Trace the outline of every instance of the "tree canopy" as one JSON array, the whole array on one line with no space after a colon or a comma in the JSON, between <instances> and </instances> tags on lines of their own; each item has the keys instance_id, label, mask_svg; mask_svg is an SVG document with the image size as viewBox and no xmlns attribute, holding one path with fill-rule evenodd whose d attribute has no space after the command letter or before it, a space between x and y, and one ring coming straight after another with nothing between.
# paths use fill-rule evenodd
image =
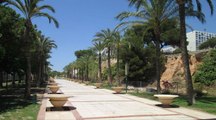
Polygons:
<instances>
[{"instance_id":1,"label":"tree canopy","mask_svg":"<svg viewBox=\"0 0 216 120\"><path fill-rule=\"evenodd\" d=\"M215 48L216 46L216 37L212 37L214 38L211 38L204 42L199 46L199 49L204 49L211 48Z\"/></svg>"}]
</instances>

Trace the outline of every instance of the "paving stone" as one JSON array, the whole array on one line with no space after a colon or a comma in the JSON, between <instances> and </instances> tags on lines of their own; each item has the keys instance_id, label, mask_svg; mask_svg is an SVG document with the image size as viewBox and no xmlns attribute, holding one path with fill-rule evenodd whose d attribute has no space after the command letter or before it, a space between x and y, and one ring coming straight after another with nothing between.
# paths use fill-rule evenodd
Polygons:
<instances>
[{"instance_id":1,"label":"paving stone","mask_svg":"<svg viewBox=\"0 0 216 120\"><path fill-rule=\"evenodd\" d=\"M57 82L61 86L60 91L67 95L71 96L65 106L73 106L75 110L69 111L57 111L45 112L45 120L185 120L208 119L216 119L216 116L209 114L201 112L180 107L181 108L162 108L155 105L160 104L160 102L129 95L127 94L113 94L113 91L105 89L97 89L93 86L88 86L61 79L58 79ZM47 100L41 103L48 107L52 107L51 103Z\"/></svg>"}]
</instances>

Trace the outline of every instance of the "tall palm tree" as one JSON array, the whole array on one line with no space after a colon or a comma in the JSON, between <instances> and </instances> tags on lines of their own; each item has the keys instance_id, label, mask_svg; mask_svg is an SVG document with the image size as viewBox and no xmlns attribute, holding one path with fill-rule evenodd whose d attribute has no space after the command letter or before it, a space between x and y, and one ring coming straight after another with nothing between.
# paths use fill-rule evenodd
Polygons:
<instances>
[{"instance_id":1,"label":"tall palm tree","mask_svg":"<svg viewBox=\"0 0 216 120\"><path fill-rule=\"evenodd\" d=\"M179 7L179 11L180 25L180 43L182 54L184 66L185 77L187 84L187 91L188 101L188 105L192 105L194 101L193 102L194 96L194 94L192 80L190 69L189 62L189 58L187 49L186 34L186 24L185 20L186 12L186 8L191 9L193 11L194 4L194 0L176 0L177 3ZM196 0L197 9L198 13L202 13L201 5L200 0ZM211 14L213 14L213 5L211 0L207 0L207 2L211 10ZM205 21L201 15L202 14L198 14L196 17L202 22L206 22Z\"/></svg>"},{"instance_id":2,"label":"tall palm tree","mask_svg":"<svg viewBox=\"0 0 216 120\"><path fill-rule=\"evenodd\" d=\"M96 33L95 37L97 37L93 40L97 41L101 41L103 45L104 43L105 45L105 46L107 49L107 53L108 69L108 80L111 86L112 84L113 78L112 78L111 63L111 47L113 46L113 42L114 36L113 31L109 29L105 29L107 30L101 30L100 32Z\"/></svg>"},{"instance_id":3,"label":"tall palm tree","mask_svg":"<svg viewBox=\"0 0 216 120\"><path fill-rule=\"evenodd\" d=\"M95 43L93 39L94 44L93 42L95 49L96 47L96 49L98 53L98 81L101 82L102 82L102 54L101 56L103 49L104 51L104 44L101 43L101 41L95 41Z\"/></svg>"},{"instance_id":4,"label":"tall palm tree","mask_svg":"<svg viewBox=\"0 0 216 120\"><path fill-rule=\"evenodd\" d=\"M177 16L178 11L175 1L171 0L128 0L130 6L135 6L137 10L138 11L132 12L123 12L118 15L117 18L118 19L122 21L123 20L130 17L134 17L138 18L138 20L122 22L118 27L121 26L128 24L145 24L146 27L147 25L146 31L150 30L151 29L153 30L154 40L153 42L155 43L156 51L156 56L157 56L155 61L156 63L156 71L157 87L157 91L159 94L161 90L160 83L161 70L160 63L160 52L161 44L160 46L161 40L161 34L163 31L161 30L161 26L167 22L167 20Z\"/></svg>"},{"instance_id":5,"label":"tall palm tree","mask_svg":"<svg viewBox=\"0 0 216 120\"><path fill-rule=\"evenodd\" d=\"M30 86L31 77L31 56L30 52L31 38L31 32L33 29L32 19L35 17L44 17L48 18L49 22L52 22L52 20L57 28L59 25L56 19L48 14L48 13L42 11L44 10L48 10L54 13L55 12L54 8L48 5L43 5L39 6L40 2L44 1L42 0L7 0L7 4L8 3L18 9L23 15L25 19L25 25L24 40L23 44L24 42L25 55L27 64L26 71L26 82L25 97L29 99L30 93L31 84Z\"/></svg>"}]
</instances>

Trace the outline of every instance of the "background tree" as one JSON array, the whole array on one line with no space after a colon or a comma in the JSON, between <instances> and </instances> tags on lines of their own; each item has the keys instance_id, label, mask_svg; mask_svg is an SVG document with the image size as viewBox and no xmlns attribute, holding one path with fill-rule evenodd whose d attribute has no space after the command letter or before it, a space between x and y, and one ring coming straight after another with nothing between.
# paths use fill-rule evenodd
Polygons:
<instances>
[{"instance_id":1,"label":"background tree","mask_svg":"<svg viewBox=\"0 0 216 120\"><path fill-rule=\"evenodd\" d=\"M36 67L35 65L37 72L36 70L37 78L37 86L42 85L42 84L45 80L45 77L47 73L46 69L47 59L51 57L50 56L49 54L51 53L52 48L57 48L57 46L52 39L51 41L49 37L46 37L39 32L37 35L35 46L35 54L34 58L36 65L35 63Z\"/></svg>"},{"instance_id":2,"label":"background tree","mask_svg":"<svg viewBox=\"0 0 216 120\"><path fill-rule=\"evenodd\" d=\"M199 46L199 49L203 49L214 48L216 47L216 37L212 38L211 38L204 42Z\"/></svg>"},{"instance_id":3,"label":"background tree","mask_svg":"<svg viewBox=\"0 0 216 120\"><path fill-rule=\"evenodd\" d=\"M86 50L80 50L75 52L76 57L77 55L77 60L79 67L79 71L82 77L81 79L83 80L87 80L88 82L89 78L89 67L91 60L92 56L96 56L92 49L88 49Z\"/></svg>"},{"instance_id":4,"label":"background tree","mask_svg":"<svg viewBox=\"0 0 216 120\"><path fill-rule=\"evenodd\" d=\"M123 20L126 18L133 17L137 17L138 19L134 21L124 22L119 25L120 26L124 25L125 24L135 24L133 23L140 24L146 24L146 31L149 31L147 30L152 29L152 31L154 39L152 39L155 44L156 50L156 56L157 56L155 60L156 62L156 73L157 87L157 91L159 94L161 90L160 83L161 70L160 66L160 55L161 57L160 50L162 41L161 39L161 35L163 31L161 30L161 26L166 23L168 19L172 18L177 16L177 6L174 0L161 0L163 1L157 0L129 0L129 5L132 6L136 6L134 7L138 10L135 12L124 12L120 13L117 17L118 19Z\"/></svg>"},{"instance_id":5,"label":"background tree","mask_svg":"<svg viewBox=\"0 0 216 120\"><path fill-rule=\"evenodd\" d=\"M142 26L133 26L132 28L127 30L124 35L121 44L120 59L122 59L122 62L125 63L127 62L129 65L128 79L132 84L132 82L136 83L141 81L143 83L147 84L152 82L153 78L155 78L155 62L154 60L156 56L155 53L155 48L153 44L151 42L147 41L147 38L143 39L143 31L144 31ZM123 77L124 75L124 64L120 64L122 70L120 72Z\"/></svg>"},{"instance_id":6,"label":"background tree","mask_svg":"<svg viewBox=\"0 0 216 120\"><path fill-rule=\"evenodd\" d=\"M42 0L26 0L22 1L18 0L7 0L8 3L18 9L23 15L25 19L25 27L24 38L23 42L24 46L23 46L25 50L25 55L27 63L26 68L26 97L27 99L30 95L30 91L31 85L30 86L31 76L31 56L30 52L32 39L31 31L33 30L32 18L35 17L45 17L49 19L49 22L53 21L56 26L57 27L58 27L58 23L56 19L48 14L48 13L42 11L44 10L48 10L52 12L56 12L55 11L52 6L47 5L43 5L39 6L40 2L44 1Z\"/></svg>"},{"instance_id":7,"label":"background tree","mask_svg":"<svg viewBox=\"0 0 216 120\"><path fill-rule=\"evenodd\" d=\"M120 70L120 54L119 56L120 52L121 41L121 37L120 32L116 31L114 31L113 35L114 33L114 41L116 52L116 57L117 61L116 66L117 70L116 68L116 73L118 84L119 87L121 84L120 75L119 71L120 72L119 68Z\"/></svg>"},{"instance_id":8,"label":"background tree","mask_svg":"<svg viewBox=\"0 0 216 120\"><path fill-rule=\"evenodd\" d=\"M101 41L103 45L104 44L105 45L107 52L107 56L108 72L108 80L111 86L112 84L113 79L112 75L111 64L111 49L113 45L114 37L114 31L110 30L111 29L107 29L105 30L101 30L101 31L96 33L95 37L97 37L93 40L97 41Z\"/></svg>"},{"instance_id":9,"label":"background tree","mask_svg":"<svg viewBox=\"0 0 216 120\"><path fill-rule=\"evenodd\" d=\"M215 70L216 66L216 50L214 49L212 50L207 54L203 60L203 62L199 67L194 76L194 78L195 82L203 84L207 86L210 86L215 84L216 82L216 68Z\"/></svg>"},{"instance_id":10,"label":"background tree","mask_svg":"<svg viewBox=\"0 0 216 120\"><path fill-rule=\"evenodd\" d=\"M101 41L95 41L93 44L96 50L97 50L98 58L98 81L101 82L102 82L102 52L104 49L104 44L101 43Z\"/></svg>"},{"instance_id":11,"label":"background tree","mask_svg":"<svg viewBox=\"0 0 216 120\"><path fill-rule=\"evenodd\" d=\"M22 38L21 36L22 32L24 29L24 22L16 12L10 8L3 6L0 5L0 31L1 35L0 40L1 51L0 60L0 85L1 87L4 80L4 73L7 72L7 74L13 73L13 74L24 68L20 65L24 63L21 51L22 43L20 42Z\"/></svg>"}]
</instances>

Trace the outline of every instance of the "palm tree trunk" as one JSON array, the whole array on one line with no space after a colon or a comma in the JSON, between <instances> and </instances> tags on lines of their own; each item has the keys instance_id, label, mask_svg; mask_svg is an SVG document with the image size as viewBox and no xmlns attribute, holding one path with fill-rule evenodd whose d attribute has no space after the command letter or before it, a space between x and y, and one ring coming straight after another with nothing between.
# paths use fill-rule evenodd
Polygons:
<instances>
[{"instance_id":1,"label":"palm tree trunk","mask_svg":"<svg viewBox=\"0 0 216 120\"><path fill-rule=\"evenodd\" d=\"M25 26L26 28L24 36L25 37L24 40L25 40L24 43L25 52L26 62L27 66L26 64L26 78L25 93L25 98L29 98L30 97L30 93L31 85L30 86L31 78L31 58L30 47L31 43L30 45L31 41L30 43L30 32L32 25L31 21L30 20L26 20Z\"/></svg>"},{"instance_id":2,"label":"palm tree trunk","mask_svg":"<svg viewBox=\"0 0 216 120\"><path fill-rule=\"evenodd\" d=\"M79 70L80 72L79 68L77 68L77 72L76 75L77 73L77 78L75 79L80 79Z\"/></svg>"},{"instance_id":3,"label":"palm tree trunk","mask_svg":"<svg viewBox=\"0 0 216 120\"><path fill-rule=\"evenodd\" d=\"M46 67L44 58L42 59L41 70L41 77L40 84L41 86L43 82L44 83L47 79L48 81L48 78L46 78Z\"/></svg>"},{"instance_id":4,"label":"palm tree trunk","mask_svg":"<svg viewBox=\"0 0 216 120\"><path fill-rule=\"evenodd\" d=\"M119 66L120 68L119 63L119 43L116 44L118 44L117 47L117 74L118 86L122 85L121 84L120 78L119 75Z\"/></svg>"},{"instance_id":5,"label":"palm tree trunk","mask_svg":"<svg viewBox=\"0 0 216 120\"><path fill-rule=\"evenodd\" d=\"M160 75L161 71L160 66L160 44L158 40L156 42L156 73L157 87L157 93L160 93L161 92L160 81Z\"/></svg>"},{"instance_id":6,"label":"palm tree trunk","mask_svg":"<svg viewBox=\"0 0 216 120\"><path fill-rule=\"evenodd\" d=\"M15 87L15 79L16 73L14 71L12 74L13 78L12 79L12 86Z\"/></svg>"},{"instance_id":7,"label":"palm tree trunk","mask_svg":"<svg viewBox=\"0 0 216 120\"><path fill-rule=\"evenodd\" d=\"M31 84L30 86L31 80L31 58L29 53L28 55L26 55L27 68L26 69L26 79L25 92L25 98L29 98L30 96L30 92Z\"/></svg>"},{"instance_id":8,"label":"palm tree trunk","mask_svg":"<svg viewBox=\"0 0 216 120\"><path fill-rule=\"evenodd\" d=\"M47 64L45 57L43 62L45 63L43 63L42 72L43 77L42 82L44 82L48 80L48 62Z\"/></svg>"},{"instance_id":9,"label":"palm tree trunk","mask_svg":"<svg viewBox=\"0 0 216 120\"><path fill-rule=\"evenodd\" d=\"M90 62L87 62L86 71L86 81L89 81L89 67L88 63Z\"/></svg>"},{"instance_id":10,"label":"palm tree trunk","mask_svg":"<svg viewBox=\"0 0 216 120\"><path fill-rule=\"evenodd\" d=\"M0 71L0 88L4 87L3 86L3 71Z\"/></svg>"},{"instance_id":11,"label":"palm tree trunk","mask_svg":"<svg viewBox=\"0 0 216 120\"><path fill-rule=\"evenodd\" d=\"M42 77L41 78L42 74L42 70L41 72L42 68L42 65L41 60L42 59L39 59L38 63L39 61L38 68L37 81L37 87L39 87L40 86Z\"/></svg>"},{"instance_id":12,"label":"palm tree trunk","mask_svg":"<svg viewBox=\"0 0 216 120\"><path fill-rule=\"evenodd\" d=\"M184 70L186 82L187 88L188 104L188 105L192 105L194 101L193 102L194 98L193 100L194 97L193 92L194 94L193 87L192 79L191 75L189 63L189 58L187 49L186 36L185 18L185 5L184 0L180 0L178 1L179 7L180 23L180 41L181 49L183 60Z\"/></svg>"},{"instance_id":13,"label":"palm tree trunk","mask_svg":"<svg viewBox=\"0 0 216 120\"><path fill-rule=\"evenodd\" d=\"M155 27L154 32L155 37L156 51L156 73L157 87L157 92L158 94L161 93L160 78L161 74L161 70L160 57L161 56L160 49L160 40L161 42L160 37L161 39L160 34L161 33L160 30L161 32L160 28L160 24L161 23L157 22L157 27Z\"/></svg>"},{"instance_id":14,"label":"palm tree trunk","mask_svg":"<svg viewBox=\"0 0 216 120\"><path fill-rule=\"evenodd\" d=\"M99 56L98 65L98 71L99 69L98 73L98 77L100 84L102 81L102 69L101 65L102 63L101 56L101 52L99 52Z\"/></svg>"},{"instance_id":15,"label":"palm tree trunk","mask_svg":"<svg viewBox=\"0 0 216 120\"><path fill-rule=\"evenodd\" d=\"M110 54L111 50L110 52L110 47L108 47L108 80L111 86L112 84L112 77L111 64L111 58Z\"/></svg>"},{"instance_id":16,"label":"palm tree trunk","mask_svg":"<svg viewBox=\"0 0 216 120\"><path fill-rule=\"evenodd\" d=\"M84 71L82 67L81 70L81 80L83 81L85 77L84 75Z\"/></svg>"}]
</instances>

